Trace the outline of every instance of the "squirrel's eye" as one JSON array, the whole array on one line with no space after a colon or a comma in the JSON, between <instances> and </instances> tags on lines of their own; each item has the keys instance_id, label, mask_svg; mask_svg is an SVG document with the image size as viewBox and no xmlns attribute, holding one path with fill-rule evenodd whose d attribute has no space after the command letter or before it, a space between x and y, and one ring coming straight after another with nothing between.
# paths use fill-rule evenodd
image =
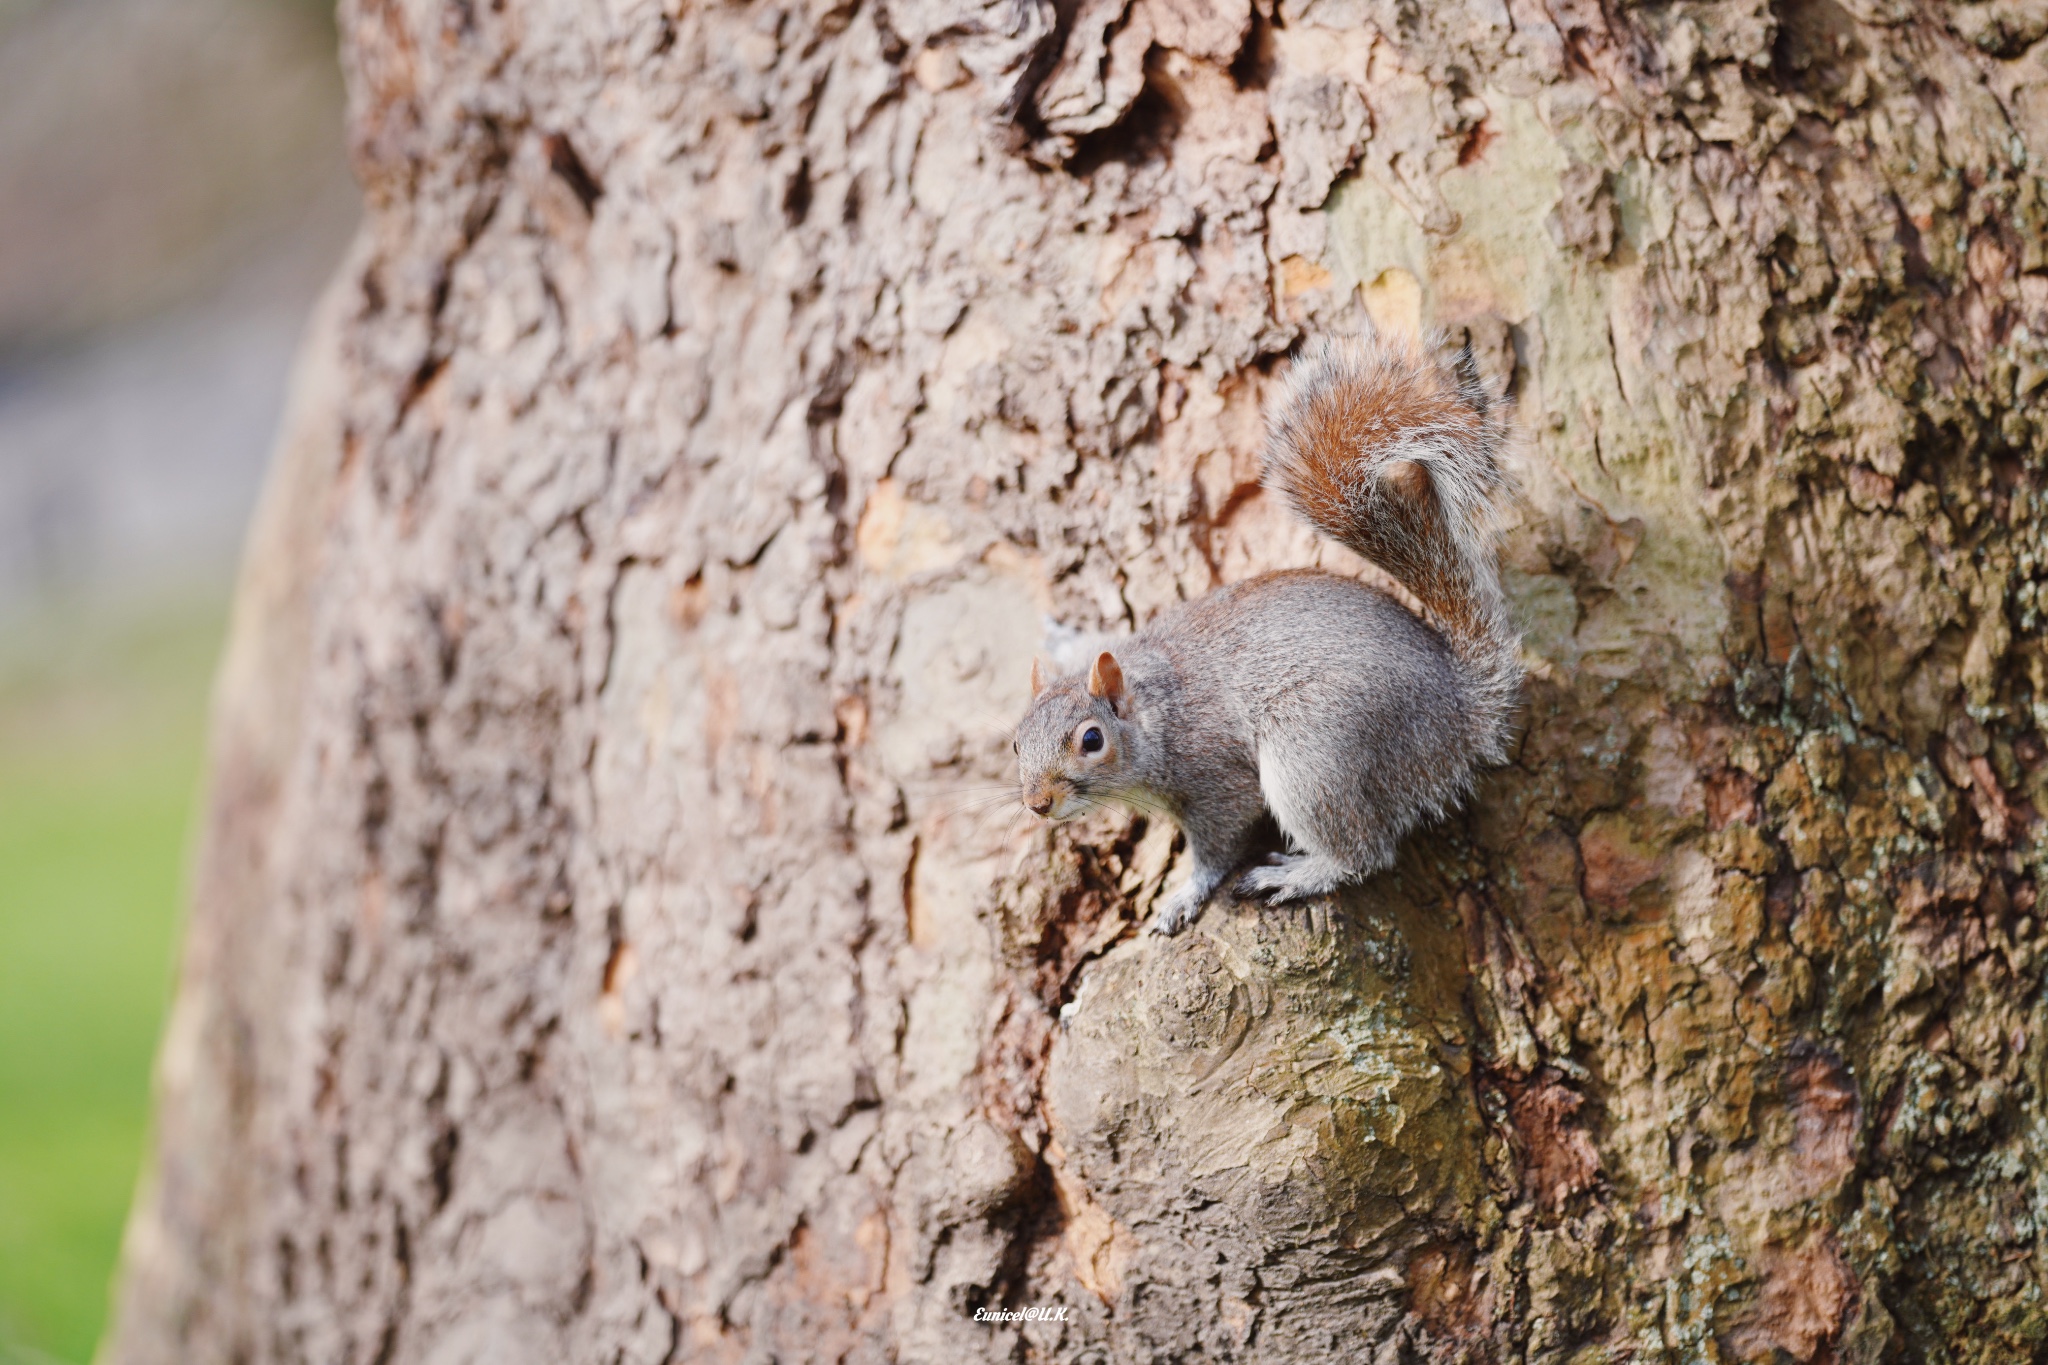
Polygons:
<instances>
[{"instance_id":1,"label":"squirrel's eye","mask_svg":"<svg viewBox=\"0 0 2048 1365\"><path fill-rule=\"evenodd\" d=\"M1085 754L1093 754L1101 751L1104 747L1105 742L1103 734L1099 728L1091 726L1084 730L1080 738L1080 749Z\"/></svg>"}]
</instances>

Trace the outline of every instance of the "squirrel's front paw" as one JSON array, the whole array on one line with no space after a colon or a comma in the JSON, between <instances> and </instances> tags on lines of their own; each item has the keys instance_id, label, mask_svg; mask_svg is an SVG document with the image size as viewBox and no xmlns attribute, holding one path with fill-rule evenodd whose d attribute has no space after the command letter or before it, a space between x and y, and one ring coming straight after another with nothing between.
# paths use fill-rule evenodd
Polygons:
<instances>
[{"instance_id":1,"label":"squirrel's front paw","mask_svg":"<svg viewBox=\"0 0 2048 1365\"><path fill-rule=\"evenodd\" d=\"M1148 928L1148 932L1168 936L1176 935L1193 923L1199 915L1206 897L1200 894L1192 887L1184 887L1169 896L1162 902Z\"/></svg>"}]
</instances>

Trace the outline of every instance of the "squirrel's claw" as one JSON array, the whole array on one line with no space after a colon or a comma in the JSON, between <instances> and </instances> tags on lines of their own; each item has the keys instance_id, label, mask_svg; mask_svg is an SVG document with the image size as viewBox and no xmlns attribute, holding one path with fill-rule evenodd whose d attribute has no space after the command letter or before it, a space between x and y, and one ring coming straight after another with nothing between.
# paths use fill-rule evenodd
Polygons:
<instances>
[{"instance_id":1,"label":"squirrel's claw","mask_svg":"<svg viewBox=\"0 0 2048 1365\"><path fill-rule=\"evenodd\" d=\"M1239 878L1233 888L1238 897L1260 899L1271 907L1328 894L1351 878L1350 871L1334 860L1315 854L1269 856L1268 865L1251 869Z\"/></svg>"},{"instance_id":2,"label":"squirrel's claw","mask_svg":"<svg viewBox=\"0 0 2048 1365\"><path fill-rule=\"evenodd\" d=\"M1247 872L1232 885L1233 894L1242 899L1247 899L1277 902L1280 888L1277 884L1280 874L1272 868L1260 867Z\"/></svg>"},{"instance_id":3,"label":"squirrel's claw","mask_svg":"<svg viewBox=\"0 0 2048 1365\"><path fill-rule=\"evenodd\" d=\"M1192 893L1194 888L1183 888L1162 902L1148 926L1147 932L1169 937L1176 935L1193 923L1200 913L1206 898Z\"/></svg>"}]
</instances>

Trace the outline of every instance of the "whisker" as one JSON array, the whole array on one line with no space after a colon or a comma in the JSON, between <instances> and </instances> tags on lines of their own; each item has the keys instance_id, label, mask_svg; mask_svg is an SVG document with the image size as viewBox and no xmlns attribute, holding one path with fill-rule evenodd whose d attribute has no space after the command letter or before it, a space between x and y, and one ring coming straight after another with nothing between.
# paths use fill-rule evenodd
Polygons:
<instances>
[{"instance_id":1,"label":"whisker","mask_svg":"<svg viewBox=\"0 0 2048 1365\"><path fill-rule=\"evenodd\" d=\"M964 794L939 799L932 802L928 809L947 814L954 814L992 809L1014 803L1022 806L1022 794L1012 789L992 792Z\"/></svg>"},{"instance_id":2,"label":"whisker","mask_svg":"<svg viewBox=\"0 0 2048 1365\"><path fill-rule=\"evenodd\" d=\"M1171 811L1157 797L1136 793L1122 793L1112 796L1098 796L1091 793L1082 793L1083 798L1096 808L1111 804L1122 805L1136 811L1172 819Z\"/></svg>"},{"instance_id":3,"label":"whisker","mask_svg":"<svg viewBox=\"0 0 2048 1365\"><path fill-rule=\"evenodd\" d=\"M1017 727L1016 721L998 718L991 714L981 714L962 717L960 723L963 730L985 739L999 738L1008 740L1015 734Z\"/></svg>"}]
</instances>

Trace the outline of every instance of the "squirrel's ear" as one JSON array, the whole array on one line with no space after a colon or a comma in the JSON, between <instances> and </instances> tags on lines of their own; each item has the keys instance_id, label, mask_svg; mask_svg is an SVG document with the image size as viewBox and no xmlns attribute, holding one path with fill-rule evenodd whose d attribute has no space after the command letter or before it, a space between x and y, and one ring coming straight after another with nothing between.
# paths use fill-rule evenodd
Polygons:
<instances>
[{"instance_id":1,"label":"squirrel's ear","mask_svg":"<svg viewBox=\"0 0 2048 1365\"><path fill-rule=\"evenodd\" d=\"M1043 689L1044 685L1043 673L1039 659L1034 655L1031 666L1030 684L1032 698L1038 696Z\"/></svg>"},{"instance_id":2,"label":"squirrel's ear","mask_svg":"<svg viewBox=\"0 0 2048 1365\"><path fill-rule=\"evenodd\" d=\"M1088 688L1092 696L1109 701L1113 707L1121 707L1126 695L1125 681L1120 666L1112 654L1106 651L1099 654L1091 667Z\"/></svg>"}]
</instances>

